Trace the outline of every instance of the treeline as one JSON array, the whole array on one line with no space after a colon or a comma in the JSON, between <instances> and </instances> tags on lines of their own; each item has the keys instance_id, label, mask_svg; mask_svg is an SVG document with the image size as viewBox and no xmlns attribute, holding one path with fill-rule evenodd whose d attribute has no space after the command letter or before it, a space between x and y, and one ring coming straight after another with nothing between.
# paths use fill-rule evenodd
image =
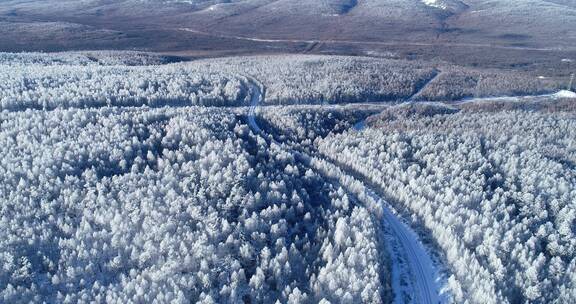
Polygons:
<instances>
[{"instance_id":1,"label":"treeline","mask_svg":"<svg viewBox=\"0 0 576 304\"><path fill-rule=\"evenodd\" d=\"M262 108L259 115L263 120L259 123L267 128L265 129L280 141L291 141L298 144L301 147L305 148L311 144L319 137L325 137L331 134L341 133L354 127L354 123L363 119L382 110L384 106L367 106L364 108L353 108L345 109L326 106L275 106Z\"/></svg>"},{"instance_id":2,"label":"treeline","mask_svg":"<svg viewBox=\"0 0 576 304\"><path fill-rule=\"evenodd\" d=\"M78 109L0 113L0 290L0 302L44 302L85 303L90 302L251 303L386 302L389 295L389 274L380 249L380 226L370 212L340 187L328 182L313 169L303 164L283 147L254 134L245 123L246 117L225 109L182 108L170 109L105 108L85 110Z\"/></svg>"},{"instance_id":3,"label":"treeline","mask_svg":"<svg viewBox=\"0 0 576 304\"><path fill-rule=\"evenodd\" d=\"M182 58L171 56L159 55L151 53L132 51L80 51L78 52L44 53L35 52L29 53L4 53L0 52L0 65L79 65L83 66L92 65L124 65L133 66L158 65L182 61Z\"/></svg>"},{"instance_id":4,"label":"treeline","mask_svg":"<svg viewBox=\"0 0 576 304\"><path fill-rule=\"evenodd\" d=\"M259 79L267 88L266 102L274 104L306 104L339 103L418 100L429 101L449 101L472 97L481 97L519 95L533 95L553 92L559 89L561 84L521 72L515 73L506 71L474 69L444 64L432 64L427 62L370 58L337 56L292 55L288 56L268 56L215 59L208 60L213 64L231 69L237 68Z\"/></svg>"},{"instance_id":5,"label":"treeline","mask_svg":"<svg viewBox=\"0 0 576 304\"><path fill-rule=\"evenodd\" d=\"M532 111L518 110L498 111L456 110L440 106L417 109L418 105L393 107L371 122L373 126L359 133L353 131L316 140L318 147L323 154L360 173L379 186L399 208L412 215L433 238L433 245L438 247L452 274L447 282L455 302L488 303L548 303L556 301L560 303L572 303L576 301L576 206L576 146L576 117L574 111Z\"/></svg>"},{"instance_id":6,"label":"treeline","mask_svg":"<svg viewBox=\"0 0 576 304\"><path fill-rule=\"evenodd\" d=\"M266 102L270 104L310 104L385 101L393 101L408 98L417 92L419 83L432 76L434 69L424 64L398 60L377 59L356 57L322 56L307 56L296 55L292 56L282 56L222 59L214 61L225 66L237 66L260 80L266 88Z\"/></svg>"},{"instance_id":7,"label":"treeline","mask_svg":"<svg viewBox=\"0 0 576 304\"><path fill-rule=\"evenodd\" d=\"M394 102L410 100L457 100L462 98L507 95L526 95L552 92L557 88L557 84L525 75L498 71L471 70L452 66L434 66L424 62L356 57L322 56L269 56L210 59L164 65L159 65L170 61L169 58L141 53L104 52L84 53L37 54L22 54L0 53L0 110L12 111L29 109L84 108L111 106L240 106L248 104L249 87L254 80L264 85L266 104L327 104L369 102Z\"/></svg>"},{"instance_id":8,"label":"treeline","mask_svg":"<svg viewBox=\"0 0 576 304\"><path fill-rule=\"evenodd\" d=\"M559 90L561 88L559 83L548 81L520 72L511 72L495 70L481 70L467 69L456 67L443 67L441 73L420 92L415 96L414 100L427 101L451 101L469 98L508 96L537 95L548 93Z\"/></svg>"},{"instance_id":9,"label":"treeline","mask_svg":"<svg viewBox=\"0 0 576 304\"><path fill-rule=\"evenodd\" d=\"M151 107L204 105L209 106L234 106L248 103L247 88L243 80L226 73L205 68L199 70L191 67L172 65L138 67L90 65L86 66L68 65L7 65L0 68L0 110L18 111L28 109L39 109L50 110L58 108L93 108L109 106L121 107L132 106L147 106Z\"/></svg>"}]
</instances>

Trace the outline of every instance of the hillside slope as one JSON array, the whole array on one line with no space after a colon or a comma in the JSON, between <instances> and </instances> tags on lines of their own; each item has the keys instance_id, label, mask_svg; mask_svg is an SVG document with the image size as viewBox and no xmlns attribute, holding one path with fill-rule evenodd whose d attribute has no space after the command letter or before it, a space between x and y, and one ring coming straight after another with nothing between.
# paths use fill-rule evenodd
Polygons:
<instances>
[{"instance_id":1,"label":"hillside slope","mask_svg":"<svg viewBox=\"0 0 576 304\"><path fill-rule=\"evenodd\" d=\"M331 40L425 42L450 42L555 48L575 46L576 36L571 30L571 25L576 24L576 6L573 1L559 0L497 1L475 0L364 0L327 0L323 1L303 0L182 0L169 1L143 0L101 1L40 0L30 1L13 0L4 2L0 7L0 22L14 23L29 22L70 22L95 27L94 31L111 30L130 33L136 37L120 37L115 40L142 38L142 43L158 31L173 30L184 27L225 35L281 39L316 39ZM177 45L183 43L168 39ZM145 32L137 34L136 30Z\"/></svg>"}]
</instances>

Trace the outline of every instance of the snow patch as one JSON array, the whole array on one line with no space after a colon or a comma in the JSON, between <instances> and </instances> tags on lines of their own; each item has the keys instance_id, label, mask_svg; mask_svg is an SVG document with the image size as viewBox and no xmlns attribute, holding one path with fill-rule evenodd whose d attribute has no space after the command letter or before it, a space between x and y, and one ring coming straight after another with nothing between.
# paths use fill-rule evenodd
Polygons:
<instances>
[{"instance_id":1,"label":"snow patch","mask_svg":"<svg viewBox=\"0 0 576 304\"><path fill-rule=\"evenodd\" d=\"M447 9L447 6L443 1L439 0L422 0L423 3L428 6L435 8L443 9L443 10Z\"/></svg>"},{"instance_id":2,"label":"snow patch","mask_svg":"<svg viewBox=\"0 0 576 304\"><path fill-rule=\"evenodd\" d=\"M552 95L556 98L576 98L576 92L574 92L567 90L562 90Z\"/></svg>"}]
</instances>

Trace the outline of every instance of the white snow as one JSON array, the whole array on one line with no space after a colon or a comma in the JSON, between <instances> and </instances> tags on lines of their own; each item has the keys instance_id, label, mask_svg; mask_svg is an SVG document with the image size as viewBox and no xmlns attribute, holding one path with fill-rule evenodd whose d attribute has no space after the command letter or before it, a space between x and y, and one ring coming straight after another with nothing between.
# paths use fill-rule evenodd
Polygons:
<instances>
[{"instance_id":1,"label":"white snow","mask_svg":"<svg viewBox=\"0 0 576 304\"><path fill-rule=\"evenodd\" d=\"M447 7L445 3L443 1L439 0L422 0L423 3L428 6L441 9L447 9Z\"/></svg>"},{"instance_id":2,"label":"white snow","mask_svg":"<svg viewBox=\"0 0 576 304\"><path fill-rule=\"evenodd\" d=\"M407 269L399 269L400 264L399 260L403 260L408 265L401 265L408 268L408 273L412 278L411 283L413 292L412 296L415 297L415 303L446 303L448 295L442 293L442 281L436 268L429 254L420 241L415 231L414 231L400 220L397 215L393 213L389 204L383 200L373 191L367 189L367 194L383 206L383 217L386 230L389 234L387 247L394 262L392 272L394 290L403 289L398 287L398 278L402 277ZM397 292L393 303L404 303Z\"/></svg>"},{"instance_id":3,"label":"white snow","mask_svg":"<svg viewBox=\"0 0 576 304\"><path fill-rule=\"evenodd\" d=\"M252 84L252 89L253 91L251 97L251 104L249 109L248 122L249 126L252 128L255 133L260 133L260 129L255 119L256 110L260 101L262 98L262 92L259 86L255 84Z\"/></svg>"},{"instance_id":4,"label":"white snow","mask_svg":"<svg viewBox=\"0 0 576 304\"><path fill-rule=\"evenodd\" d=\"M553 95L553 97L558 98L576 98L576 92L574 92L566 90L561 90Z\"/></svg>"}]
</instances>

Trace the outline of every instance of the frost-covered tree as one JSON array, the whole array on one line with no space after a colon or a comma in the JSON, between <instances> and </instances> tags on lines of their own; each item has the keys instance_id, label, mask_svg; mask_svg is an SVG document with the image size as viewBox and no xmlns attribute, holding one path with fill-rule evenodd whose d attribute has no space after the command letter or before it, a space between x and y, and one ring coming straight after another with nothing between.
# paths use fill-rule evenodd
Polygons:
<instances>
[{"instance_id":1,"label":"frost-covered tree","mask_svg":"<svg viewBox=\"0 0 576 304\"><path fill-rule=\"evenodd\" d=\"M431 245L438 247L452 274L447 283L456 302L468 301L476 303L531 302L542 303L555 301L570 302L574 294L574 277L569 269L576 259L575 214L576 189L575 118L573 110L560 110L555 104L539 105L541 111L516 110L493 112L489 103L482 108L465 106L466 110L459 112L449 106L413 105L393 107L370 119L373 127L359 133L352 131L316 140L319 149L325 155L365 176L391 198L397 208L411 214L419 225L429 231L434 241Z\"/></svg>"},{"instance_id":2,"label":"frost-covered tree","mask_svg":"<svg viewBox=\"0 0 576 304\"><path fill-rule=\"evenodd\" d=\"M354 196L328 182L318 170L298 160L286 146L271 143L248 129L245 118L233 110L197 108L102 108L0 113L0 258L0 302L177 302L227 303L250 302L315 303L323 299L378 302L385 297L386 270L377 238L380 226L369 210L357 204Z\"/></svg>"}]
</instances>

